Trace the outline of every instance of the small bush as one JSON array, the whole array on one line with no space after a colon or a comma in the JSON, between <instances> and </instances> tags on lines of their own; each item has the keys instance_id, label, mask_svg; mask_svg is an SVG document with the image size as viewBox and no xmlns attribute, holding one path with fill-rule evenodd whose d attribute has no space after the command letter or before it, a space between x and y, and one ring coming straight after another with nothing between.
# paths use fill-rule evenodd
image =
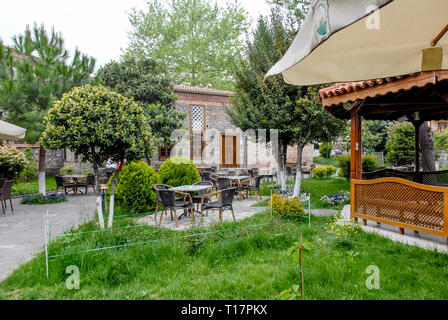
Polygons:
<instances>
[{"instance_id":1,"label":"small bush","mask_svg":"<svg viewBox=\"0 0 448 320\"><path fill-rule=\"evenodd\" d=\"M329 165L325 166L320 166L313 169L312 172L313 176L315 176L321 178L325 178L330 177L335 174L335 173L337 169L336 167Z\"/></svg>"},{"instance_id":2,"label":"small bush","mask_svg":"<svg viewBox=\"0 0 448 320\"><path fill-rule=\"evenodd\" d=\"M414 163L415 141L414 137L415 131L414 127L411 123L405 122L401 123L397 122L392 124L389 130L386 145L387 154L386 157L387 161L392 163L396 165L406 165Z\"/></svg>"},{"instance_id":3,"label":"small bush","mask_svg":"<svg viewBox=\"0 0 448 320\"><path fill-rule=\"evenodd\" d=\"M272 197L272 202L270 199L268 203L268 208L272 207L273 213L285 218L292 218L306 215L304 208L302 204L298 199L294 198L289 198L283 199L279 194L274 194Z\"/></svg>"},{"instance_id":4,"label":"small bush","mask_svg":"<svg viewBox=\"0 0 448 320\"><path fill-rule=\"evenodd\" d=\"M68 166L64 166L64 167L60 169L60 174L63 175L74 175L76 172L76 167L74 165L70 165Z\"/></svg>"},{"instance_id":5,"label":"small bush","mask_svg":"<svg viewBox=\"0 0 448 320\"><path fill-rule=\"evenodd\" d=\"M339 177L344 177L348 180L350 180L351 168L351 159L350 155L345 155L338 157L339 165L341 169L339 173ZM377 163L377 157L374 155L367 155L362 157L362 171L364 172L368 172L377 170L380 167Z\"/></svg>"},{"instance_id":6,"label":"small bush","mask_svg":"<svg viewBox=\"0 0 448 320\"><path fill-rule=\"evenodd\" d=\"M156 171L149 165L142 161L135 161L125 165L120 172L116 186L115 193L115 203L128 208L135 212L139 213L148 212L154 209L157 201L155 192L154 191L154 186L157 182L158 179ZM107 201L109 201L112 176L107 185L108 188Z\"/></svg>"},{"instance_id":7,"label":"small bush","mask_svg":"<svg viewBox=\"0 0 448 320\"><path fill-rule=\"evenodd\" d=\"M83 175L88 175L93 173L91 169L89 168L85 168L87 169L83 169L82 172Z\"/></svg>"},{"instance_id":8,"label":"small bush","mask_svg":"<svg viewBox=\"0 0 448 320\"><path fill-rule=\"evenodd\" d=\"M322 157L327 159L331 157L331 152L333 148L333 144L331 142L327 143L328 142L323 142L319 147L319 152ZM327 149L328 147L328 151Z\"/></svg>"},{"instance_id":9,"label":"small bush","mask_svg":"<svg viewBox=\"0 0 448 320\"><path fill-rule=\"evenodd\" d=\"M24 151L25 157L28 163L27 164L20 174L20 179L27 181L37 176L38 164L38 162L34 155L34 151L30 148L26 148Z\"/></svg>"},{"instance_id":10,"label":"small bush","mask_svg":"<svg viewBox=\"0 0 448 320\"><path fill-rule=\"evenodd\" d=\"M11 179L16 179L28 164L24 152L14 147L8 147L0 146L0 177Z\"/></svg>"},{"instance_id":11,"label":"small bush","mask_svg":"<svg viewBox=\"0 0 448 320\"><path fill-rule=\"evenodd\" d=\"M185 185L190 185L199 181L200 181L200 177L199 172L191 160L183 157L173 157L166 160L161 166L159 170L159 182L165 184L175 187Z\"/></svg>"}]
</instances>

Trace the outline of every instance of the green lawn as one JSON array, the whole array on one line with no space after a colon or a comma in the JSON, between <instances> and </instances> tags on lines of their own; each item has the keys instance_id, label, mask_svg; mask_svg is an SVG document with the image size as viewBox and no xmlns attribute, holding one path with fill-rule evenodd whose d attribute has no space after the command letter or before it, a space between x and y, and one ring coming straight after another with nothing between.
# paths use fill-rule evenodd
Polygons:
<instances>
[{"instance_id":1,"label":"green lawn","mask_svg":"<svg viewBox=\"0 0 448 320\"><path fill-rule=\"evenodd\" d=\"M302 179L302 191L306 192L311 194L311 207L314 209L326 209L324 208L340 210L344 207L342 206L344 205L332 206L325 202L320 200L321 197L325 195L333 195L338 193L341 191L350 191L350 182L343 178L312 178L308 179ZM262 195L266 196L270 196L271 189L267 186L272 185L277 183L274 182L270 182L262 184L261 189ZM288 184L292 185L296 182L292 181L288 181ZM267 200L261 204L259 206L263 205L267 205Z\"/></svg>"},{"instance_id":2,"label":"green lawn","mask_svg":"<svg viewBox=\"0 0 448 320\"><path fill-rule=\"evenodd\" d=\"M11 192L12 196L18 196L28 194L34 194L39 192L38 187L38 180L36 177L35 179L31 179L28 181L16 181L13 186ZM56 188L56 182L54 177L47 177L46 180L46 190L49 191L54 191Z\"/></svg>"},{"instance_id":3,"label":"green lawn","mask_svg":"<svg viewBox=\"0 0 448 320\"><path fill-rule=\"evenodd\" d=\"M279 299L281 292L299 281L299 268L285 252L301 235L315 246L304 258L305 294L306 299L448 299L448 256L393 242L375 235L360 232L342 240L324 231L331 218L313 217L311 227L304 223L279 220L277 224L253 229L234 229L241 226L267 223L272 221L267 213L262 213L242 222L215 226L213 230L230 228L234 231L211 234L204 236L165 241L125 248L120 248L61 257L50 260L50 278L45 277L45 261L43 253L19 268L6 280L0 284L0 299ZM191 234L200 230L178 232L145 227L124 229L100 233L89 233L58 240L51 244L50 255L67 253L100 247L131 243ZM66 268L72 265L80 268L80 290L70 290L66 288ZM380 271L380 290L374 290L366 288L366 267L376 265ZM132 218L116 219L116 227L133 226ZM80 228L85 231L96 228L92 222Z\"/></svg>"}]
</instances>

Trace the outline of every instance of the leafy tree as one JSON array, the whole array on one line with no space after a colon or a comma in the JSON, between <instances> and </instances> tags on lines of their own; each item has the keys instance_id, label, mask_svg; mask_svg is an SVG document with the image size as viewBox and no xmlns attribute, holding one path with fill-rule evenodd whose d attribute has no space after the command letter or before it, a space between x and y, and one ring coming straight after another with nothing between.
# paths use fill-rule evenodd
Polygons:
<instances>
[{"instance_id":1,"label":"leafy tree","mask_svg":"<svg viewBox=\"0 0 448 320\"><path fill-rule=\"evenodd\" d=\"M71 61L68 52L64 47L64 41L61 35L52 29L49 35L43 25L39 27L35 24L32 30L27 26L24 34L20 34L13 37L14 46L6 49L0 41L0 104L4 110L8 121L28 129L24 140L28 143L37 143L45 127L41 122L54 101L60 98L62 94L73 87L83 85L91 81L90 76L94 69L95 59L82 54L77 49ZM39 193L45 193L45 149L41 147L39 155Z\"/></svg>"},{"instance_id":2,"label":"leafy tree","mask_svg":"<svg viewBox=\"0 0 448 320\"><path fill-rule=\"evenodd\" d=\"M279 9L282 13L286 25L292 34L296 35L300 29L308 11L309 7L311 3L311 0L266 0L270 5Z\"/></svg>"},{"instance_id":3,"label":"leafy tree","mask_svg":"<svg viewBox=\"0 0 448 320\"><path fill-rule=\"evenodd\" d=\"M168 73L172 75L175 82L189 85L228 90L233 88L232 70L243 44L239 36L248 28L247 15L237 0L230 2L223 8L206 0L173 0L167 1L149 0L146 11L134 9L129 16L133 29L129 34L130 45L126 52L126 56L143 57L150 57L156 60Z\"/></svg>"},{"instance_id":4,"label":"leafy tree","mask_svg":"<svg viewBox=\"0 0 448 320\"><path fill-rule=\"evenodd\" d=\"M406 165L410 164L414 162L415 148L415 138L414 140L415 131L414 127L411 123L407 122L400 123L396 122L390 124L388 135L388 139L386 144L387 156L386 154L387 161L392 163L396 165Z\"/></svg>"},{"instance_id":5,"label":"leafy tree","mask_svg":"<svg viewBox=\"0 0 448 320\"><path fill-rule=\"evenodd\" d=\"M146 116L142 108L132 100L102 86L86 86L75 88L63 96L61 100L57 101L49 111L44 121L46 128L42 135L41 142L46 148L53 149L67 148L83 156L83 160L92 162L97 181L96 185L97 205L100 226L104 229L104 223L101 202L101 196L98 165L102 163L110 156L117 162L123 163L125 159L129 161L141 159L153 148L154 142ZM112 227L113 221L115 183L122 166L120 166L112 179L110 191L110 201L108 227Z\"/></svg>"},{"instance_id":6,"label":"leafy tree","mask_svg":"<svg viewBox=\"0 0 448 320\"><path fill-rule=\"evenodd\" d=\"M369 151L375 151L380 152L384 150L386 142L387 134L387 129L389 122L387 121L362 121L362 144L363 148Z\"/></svg>"},{"instance_id":7,"label":"leafy tree","mask_svg":"<svg viewBox=\"0 0 448 320\"><path fill-rule=\"evenodd\" d=\"M269 19L261 17L251 39L246 42L245 59L240 62L236 74L236 95L232 101L232 107L227 111L234 124L244 130L255 129L278 130L278 146L275 151L277 160L278 179L284 191L286 189L285 172L287 147L297 144L298 148L297 161L297 175L294 196L299 194L301 186L301 173L302 153L305 145L314 141L330 140L338 134L343 127L343 123L332 116L324 110L318 98L318 87L299 87L286 84L281 75L270 77L264 80L265 74L287 49L294 37L292 32L288 31L284 24L278 8L274 8Z\"/></svg>"},{"instance_id":8,"label":"leafy tree","mask_svg":"<svg viewBox=\"0 0 448 320\"><path fill-rule=\"evenodd\" d=\"M165 74L160 66L153 60L130 57L124 59L120 62L111 62L97 72L102 80L108 87L127 97L132 98L142 106L152 129L154 135L157 139L157 144L160 145L170 144L171 133L176 129L181 128L181 121L186 114L179 111L175 108L175 103L176 97L172 88L170 79Z\"/></svg>"}]
</instances>

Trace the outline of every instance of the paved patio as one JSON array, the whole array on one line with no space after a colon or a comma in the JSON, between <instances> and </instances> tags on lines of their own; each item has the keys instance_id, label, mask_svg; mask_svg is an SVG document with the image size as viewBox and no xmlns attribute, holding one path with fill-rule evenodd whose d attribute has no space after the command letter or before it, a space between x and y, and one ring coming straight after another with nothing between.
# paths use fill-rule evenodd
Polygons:
<instances>
[{"instance_id":1,"label":"paved patio","mask_svg":"<svg viewBox=\"0 0 448 320\"><path fill-rule=\"evenodd\" d=\"M4 280L13 270L23 263L32 259L35 254L41 251L45 243L44 232L44 223L46 214L48 209L50 224L50 230L52 235L63 232L73 227L75 227L93 218L96 205L95 196L91 195L86 196L68 197L69 202L55 204L43 205L20 205L20 199L13 199L14 214L12 213L8 203L8 208L4 217L0 209L0 282Z\"/></svg>"},{"instance_id":2,"label":"paved patio","mask_svg":"<svg viewBox=\"0 0 448 320\"><path fill-rule=\"evenodd\" d=\"M266 210L266 207L253 207L257 202L253 196L248 199L238 200L234 199L233 206L236 220L239 221L250 217L258 213ZM190 228L193 224L192 217L183 217L178 220L178 229L175 225L175 220L171 221L171 217L168 210L168 214L163 216L161 227L174 230L184 230ZM219 214L218 210L213 211L209 210L208 218L204 213L204 217L201 218L200 214L196 212L194 214L195 219L194 223L203 225L204 226L209 226L215 223L219 223ZM136 220L136 224L147 224L151 226L156 225L153 214ZM223 213L223 222L232 222L233 220L232 214L230 210L225 210ZM157 219L157 226L160 220L160 216L161 212L158 213ZM183 212L182 210L178 210L176 215L180 216ZM262 197L262 201L267 199L270 197Z\"/></svg>"}]
</instances>

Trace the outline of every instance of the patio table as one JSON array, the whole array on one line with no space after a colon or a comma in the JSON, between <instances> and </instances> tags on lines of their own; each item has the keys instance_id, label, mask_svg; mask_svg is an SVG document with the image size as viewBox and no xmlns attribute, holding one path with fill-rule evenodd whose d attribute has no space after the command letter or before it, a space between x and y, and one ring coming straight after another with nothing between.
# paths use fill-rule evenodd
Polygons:
<instances>
[{"instance_id":1,"label":"patio table","mask_svg":"<svg viewBox=\"0 0 448 320\"><path fill-rule=\"evenodd\" d=\"M76 196L78 192L78 189L77 185L80 179L87 178L87 175L63 175L60 177L64 178L73 179L73 183L75 184L74 191L74 196ZM83 192L81 191L80 191L81 193Z\"/></svg>"},{"instance_id":2,"label":"patio table","mask_svg":"<svg viewBox=\"0 0 448 320\"><path fill-rule=\"evenodd\" d=\"M185 186L181 186L170 188L170 190L182 192L191 194L190 195L193 200L193 193L204 190L205 190L211 187L210 186L204 185L183 185ZM184 215L185 217L185 213L181 215L180 214L179 219L181 219ZM196 210L193 206L193 210L199 213L201 211Z\"/></svg>"}]
</instances>

